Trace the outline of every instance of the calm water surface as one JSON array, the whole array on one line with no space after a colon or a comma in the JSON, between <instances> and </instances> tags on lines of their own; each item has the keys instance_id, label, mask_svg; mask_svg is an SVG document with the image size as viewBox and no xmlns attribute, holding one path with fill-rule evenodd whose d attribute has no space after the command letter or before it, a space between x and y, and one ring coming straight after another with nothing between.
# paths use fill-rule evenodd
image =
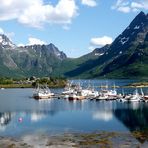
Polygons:
<instances>
[{"instance_id":1,"label":"calm water surface","mask_svg":"<svg viewBox=\"0 0 148 148\"><path fill-rule=\"evenodd\" d=\"M0 91L0 136L21 136L27 134L38 133L53 134L69 132L81 132L104 131L124 131L128 132L136 130L148 130L148 103L124 103L116 101L92 101L88 100L78 101L70 101L62 99L53 99L42 101L37 101L31 98L34 89L5 89ZM108 80L108 84L111 85L115 84L121 86L131 83L132 80ZM106 81L101 81L97 80L89 81L83 81L84 87L89 83L93 84L97 90L99 90L98 86L106 83ZM56 93L62 92L62 89L53 89L52 91ZM135 89L125 89L125 92L131 93ZM143 90L147 92L147 87ZM117 92L121 92L120 88Z\"/></svg>"}]
</instances>

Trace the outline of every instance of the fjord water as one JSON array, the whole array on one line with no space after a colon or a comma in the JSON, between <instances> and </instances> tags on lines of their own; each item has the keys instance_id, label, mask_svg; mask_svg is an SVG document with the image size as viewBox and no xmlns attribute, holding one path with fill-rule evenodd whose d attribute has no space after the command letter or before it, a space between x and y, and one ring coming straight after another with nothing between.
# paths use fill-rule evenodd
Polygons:
<instances>
[{"instance_id":1,"label":"fjord water","mask_svg":"<svg viewBox=\"0 0 148 148\"><path fill-rule=\"evenodd\" d=\"M128 132L137 130L148 130L148 104L143 102L133 103L125 103L117 101L93 101L89 100L77 101L70 101L63 99L59 99L57 98L41 101L34 100L32 97L33 89L28 89L8 89L0 90L0 136L22 136L26 134L35 134L39 133L53 135L51 134L56 134L70 132L83 132L106 131L124 131ZM96 90L100 90L98 86L106 84L106 80L83 80L81 84L85 86L89 83L94 85ZM122 86L135 81L131 80L107 80L108 85L114 85L114 83L118 86ZM124 91L128 93L132 93L135 88L126 88ZM64 89L51 89L55 93L60 93ZM121 88L116 90L121 93ZM72 81L75 83L79 82L78 81ZM146 91L147 87L143 90Z\"/></svg>"}]
</instances>

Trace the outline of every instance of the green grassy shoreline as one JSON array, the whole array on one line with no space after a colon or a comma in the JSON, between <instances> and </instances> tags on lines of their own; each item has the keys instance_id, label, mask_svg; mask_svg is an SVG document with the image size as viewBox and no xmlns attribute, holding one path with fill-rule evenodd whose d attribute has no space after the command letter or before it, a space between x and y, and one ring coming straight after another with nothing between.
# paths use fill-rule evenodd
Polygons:
<instances>
[{"instance_id":1,"label":"green grassy shoreline","mask_svg":"<svg viewBox=\"0 0 148 148\"><path fill-rule=\"evenodd\" d=\"M38 84L42 85L46 85L50 88L57 88L64 87L66 85L67 81L67 80L63 78L59 78L45 77L41 78L32 77L28 78L21 79L5 78L0 78L0 88L33 88L38 86Z\"/></svg>"},{"instance_id":2,"label":"green grassy shoreline","mask_svg":"<svg viewBox=\"0 0 148 148\"><path fill-rule=\"evenodd\" d=\"M35 87L31 85L33 84L0 84L0 88L33 88ZM49 88L62 88L66 85L64 84L60 85L56 84L54 85L48 85Z\"/></svg>"},{"instance_id":3,"label":"green grassy shoreline","mask_svg":"<svg viewBox=\"0 0 148 148\"><path fill-rule=\"evenodd\" d=\"M138 88L144 87L148 87L148 82L135 82L137 83L133 83L126 86L124 87L130 87L128 88L133 87L135 88L136 86L137 88L140 87Z\"/></svg>"},{"instance_id":4,"label":"green grassy shoreline","mask_svg":"<svg viewBox=\"0 0 148 148\"><path fill-rule=\"evenodd\" d=\"M34 87L30 84L0 84L0 88L31 88Z\"/></svg>"}]
</instances>

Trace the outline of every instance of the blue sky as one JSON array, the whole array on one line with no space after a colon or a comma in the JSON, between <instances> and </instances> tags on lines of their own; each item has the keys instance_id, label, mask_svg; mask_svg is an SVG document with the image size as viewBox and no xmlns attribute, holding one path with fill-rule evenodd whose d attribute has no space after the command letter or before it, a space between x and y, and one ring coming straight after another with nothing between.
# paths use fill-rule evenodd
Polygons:
<instances>
[{"instance_id":1,"label":"blue sky","mask_svg":"<svg viewBox=\"0 0 148 148\"><path fill-rule=\"evenodd\" d=\"M56 45L59 49L64 52L70 57L78 57L85 54L89 52L96 47L100 47L112 42L129 24L140 11L148 12L148 0L20 0L1 0L0 11L0 33L3 33L10 37L13 42L17 45L47 44L52 43Z\"/></svg>"}]
</instances>

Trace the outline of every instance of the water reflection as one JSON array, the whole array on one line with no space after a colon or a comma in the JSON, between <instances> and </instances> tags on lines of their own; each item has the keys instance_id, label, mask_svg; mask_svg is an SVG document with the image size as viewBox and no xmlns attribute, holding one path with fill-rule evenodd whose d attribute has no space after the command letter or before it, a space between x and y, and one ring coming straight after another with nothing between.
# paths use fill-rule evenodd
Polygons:
<instances>
[{"instance_id":1,"label":"water reflection","mask_svg":"<svg viewBox=\"0 0 148 148\"><path fill-rule=\"evenodd\" d=\"M66 128L66 126L70 127L71 128L78 128L78 129L75 130L79 130L80 129L74 125L76 124L81 127L82 126L85 130L89 129L93 131L96 130L100 129L101 131L100 127L104 126L103 130L108 128L109 130L113 129L114 130L118 130L120 126L122 128L125 130L122 126L122 124L130 130L128 131L143 130L148 130L148 113L147 104L141 103L124 103L113 101L105 102L107 101L101 101L99 102L87 100L85 101L78 101L74 102L65 100L60 100L56 99L51 101L50 102L49 104L44 102L37 102L43 107L38 110L37 112L36 108L33 112L33 110L28 110L21 112L8 112L0 113L0 127L1 131L5 129L10 123L10 127L11 131L14 127L18 125L19 118L22 118L22 126L24 126L30 129L34 128L33 126L35 125L39 128L43 128L42 124L47 126L44 128L47 128L51 125L53 126L55 125L59 127L62 125L61 129L62 128ZM116 124L118 124L118 127L115 127ZM85 126L82 125L85 123Z\"/></svg>"},{"instance_id":2,"label":"water reflection","mask_svg":"<svg viewBox=\"0 0 148 148\"><path fill-rule=\"evenodd\" d=\"M127 128L131 131L141 130L139 131L145 130L147 129L148 131L148 113L147 104L138 104L137 106L137 103L135 108L135 104L131 103L127 104L121 104L126 106L125 109L120 109L118 108L114 111L114 115L127 127L129 127Z\"/></svg>"},{"instance_id":3,"label":"water reflection","mask_svg":"<svg viewBox=\"0 0 148 148\"><path fill-rule=\"evenodd\" d=\"M113 115L111 111L100 111L93 113L93 119L106 121L107 122L113 119Z\"/></svg>"},{"instance_id":4,"label":"water reflection","mask_svg":"<svg viewBox=\"0 0 148 148\"><path fill-rule=\"evenodd\" d=\"M6 125L10 122L11 118L11 113L0 113L0 125L3 125L1 126Z\"/></svg>"},{"instance_id":5,"label":"water reflection","mask_svg":"<svg viewBox=\"0 0 148 148\"><path fill-rule=\"evenodd\" d=\"M33 112L35 113L31 113L30 117L31 115L31 121L34 122L39 122L37 121L44 119L42 118L46 118L46 115L45 114L37 113Z\"/></svg>"},{"instance_id":6,"label":"water reflection","mask_svg":"<svg viewBox=\"0 0 148 148\"><path fill-rule=\"evenodd\" d=\"M99 130L114 131L136 131L134 130L148 131L148 104L142 103L124 103L116 101L92 101L88 100L78 101L70 101L62 99L54 99L43 101L37 101L28 97L32 95L32 89L5 89L0 95L0 135L11 135L22 134L30 132L34 132L38 130L43 131L47 131L48 133L57 132L62 131L60 132L65 132L65 130L74 131L83 131L87 132ZM23 122L19 122L19 118L21 118Z\"/></svg>"},{"instance_id":7,"label":"water reflection","mask_svg":"<svg viewBox=\"0 0 148 148\"><path fill-rule=\"evenodd\" d=\"M7 123L8 125L11 120L11 113L7 112L9 113L5 112L7 113L0 113L0 131L5 131Z\"/></svg>"},{"instance_id":8,"label":"water reflection","mask_svg":"<svg viewBox=\"0 0 148 148\"><path fill-rule=\"evenodd\" d=\"M129 130L130 131L131 131L133 135L139 142L144 143L146 141L148 141L148 111L147 104L138 104L140 103L136 104L131 103L129 104L122 104L126 106L126 108L124 109L119 109L117 108L114 112L114 114L119 121L125 125L123 126L126 126ZM136 132L138 133L135 133Z\"/></svg>"}]
</instances>

